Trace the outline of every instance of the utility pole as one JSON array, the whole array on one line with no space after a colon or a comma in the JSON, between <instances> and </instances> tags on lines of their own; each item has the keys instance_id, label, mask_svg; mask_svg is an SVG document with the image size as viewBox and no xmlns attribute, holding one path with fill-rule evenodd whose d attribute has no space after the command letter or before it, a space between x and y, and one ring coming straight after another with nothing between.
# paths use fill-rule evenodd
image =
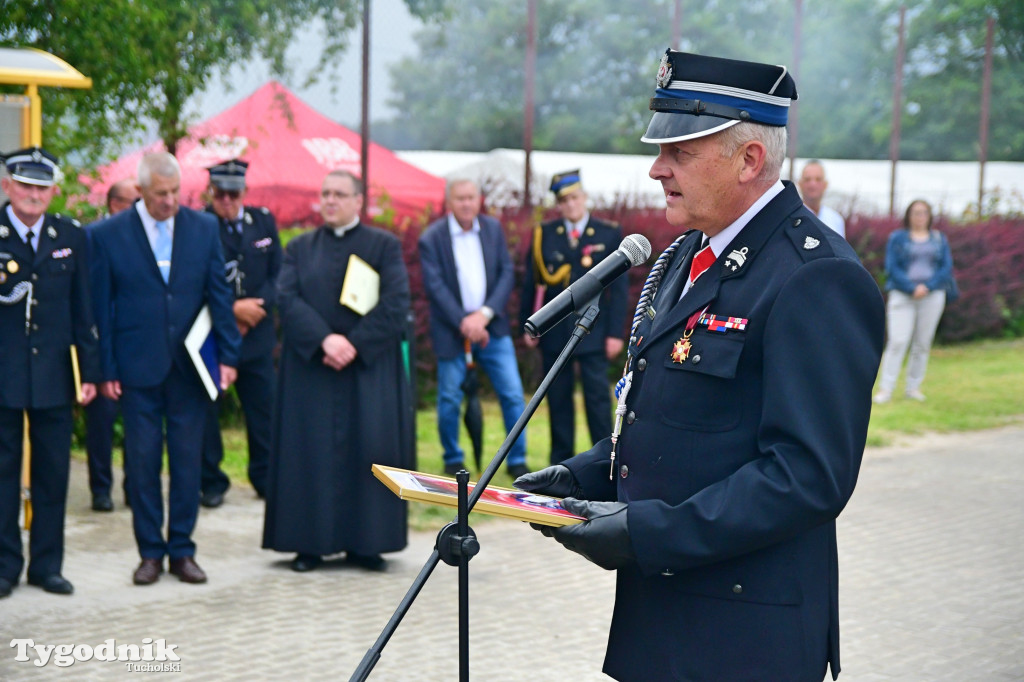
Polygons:
<instances>
[{"instance_id":1,"label":"utility pole","mask_svg":"<svg viewBox=\"0 0 1024 682\"><path fill-rule=\"evenodd\" d=\"M994 24L994 17L988 17L987 26L981 109L979 127L979 177L978 200L978 216L982 217L983 209L985 167L987 158L992 72L992 59Z\"/></svg>"},{"instance_id":2,"label":"utility pole","mask_svg":"<svg viewBox=\"0 0 1024 682\"><path fill-rule=\"evenodd\" d=\"M893 119L890 140L891 181L890 190L890 216L895 216L896 170L899 153L901 130L902 96L902 89L905 46L905 23L906 5L900 7L900 14L897 52L896 57L893 91L892 114Z\"/></svg>"},{"instance_id":3,"label":"utility pole","mask_svg":"<svg viewBox=\"0 0 1024 682\"><path fill-rule=\"evenodd\" d=\"M525 61L524 96L524 121L523 144L525 152L523 203L523 207L527 209L532 207L531 192L531 160L534 116L534 86L536 51L536 0L528 0L527 39Z\"/></svg>"}]
</instances>

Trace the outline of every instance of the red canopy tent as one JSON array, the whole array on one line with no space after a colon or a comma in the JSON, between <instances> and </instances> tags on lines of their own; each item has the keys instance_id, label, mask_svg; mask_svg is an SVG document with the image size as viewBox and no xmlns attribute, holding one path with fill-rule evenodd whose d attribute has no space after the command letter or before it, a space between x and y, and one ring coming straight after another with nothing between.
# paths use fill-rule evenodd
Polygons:
<instances>
[{"instance_id":1,"label":"red canopy tent","mask_svg":"<svg viewBox=\"0 0 1024 682\"><path fill-rule=\"evenodd\" d=\"M208 185L208 167L233 158L240 158L249 162L246 203L268 207L282 226L318 223L319 187L328 170L342 169L360 175L360 136L317 112L278 82L271 81L231 108L189 129L189 135L178 144L177 157L181 167L181 202L196 209L204 204L202 195ZM369 143L370 204L369 214L380 212L381 195L385 192L398 215L417 215L425 211L438 211L443 204L444 180L404 162L383 146ZM166 149L161 141L127 155L99 169L100 179L91 186L91 198L101 203L110 184L124 178L134 178L139 160L144 153Z\"/></svg>"}]
</instances>

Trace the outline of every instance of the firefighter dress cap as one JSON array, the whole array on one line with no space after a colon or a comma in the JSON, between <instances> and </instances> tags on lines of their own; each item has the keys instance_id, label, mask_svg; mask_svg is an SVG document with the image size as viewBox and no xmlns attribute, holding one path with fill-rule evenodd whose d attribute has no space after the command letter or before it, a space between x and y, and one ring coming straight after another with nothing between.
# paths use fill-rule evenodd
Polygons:
<instances>
[{"instance_id":1,"label":"firefighter dress cap","mask_svg":"<svg viewBox=\"0 0 1024 682\"><path fill-rule=\"evenodd\" d=\"M576 190L581 188L581 183L580 170L577 169L556 174L551 179L550 189L555 195L559 199Z\"/></svg>"},{"instance_id":2,"label":"firefighter dress cap","mask_svg":"<svg viewBox=\"0 0 1024 682\"><path fill-rule=\"evenodd\" d=\"M672 143L712 135L744 120L774 126L786 126L791 101L797 100L796 86L785 66L765 64L705 56L675 51L667 49L659 65L656 92L648 107L655 112L641 141L654 144Z\"/></svg>"},{"instance_id":3,"label":"firefighter dress cap","mask_svg":"<svg viewBox=\"0 0 1024 682\"><path fill-rule=\"evenodd\" d=\"M59 168L56 157L39 147L35 146L16 151L3 155L3 161L11 178L20 182L33 185L49 187L56 183L59 172Z\"/></svg>"},{"instance_id":4,"label":"firefighter dress cap","mask_svg":"<svg viewBox=\"0 0 1024 682\"><path fill-rule=\"evenodd\" d=\"M245 189L246 185L245 178L246 173L249 163L235 159L208 168L211 184L218 189L230 191L239 191Z\"/></svg>"}]
</instances>

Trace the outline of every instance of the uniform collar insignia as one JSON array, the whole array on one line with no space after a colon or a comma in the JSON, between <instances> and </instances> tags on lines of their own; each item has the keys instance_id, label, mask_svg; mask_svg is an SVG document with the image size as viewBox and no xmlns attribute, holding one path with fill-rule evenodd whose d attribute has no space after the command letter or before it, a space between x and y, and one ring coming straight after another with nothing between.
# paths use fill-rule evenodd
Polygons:
<instances>
[{"instance_id":1,"label":"uniform collar insignia","mask_svg":"<svg viewBox=\"0 0 1024 682\"><path fill-rule=\"evenodd\" d=\"M9 228L6 226L0 225L0 238L5 239L9 237Z\"/></svg>"},{"instance_id":2,"label":"uniform collar insignia","mask_svg":"<svg viewBox=\"0 0 1024 682\"><path fill-rule=\"evenodd\" d=\"M741 248L733 250L726 258L723 265L730 271L734 272L743 267L747 259L749 249L745 246Z\"/></svg>"},{"instance_id":3,"label":"uniform collar insignia","mask_svg":"<svg viewBox=\"0 0 1024 682\"><path fill-rule=\"evenodd\" d=\"M47 228L47 235L52 239L56 239L57 237L57 233L56 229L52 226L51 226Z\"/></svg>"}]
</instances>

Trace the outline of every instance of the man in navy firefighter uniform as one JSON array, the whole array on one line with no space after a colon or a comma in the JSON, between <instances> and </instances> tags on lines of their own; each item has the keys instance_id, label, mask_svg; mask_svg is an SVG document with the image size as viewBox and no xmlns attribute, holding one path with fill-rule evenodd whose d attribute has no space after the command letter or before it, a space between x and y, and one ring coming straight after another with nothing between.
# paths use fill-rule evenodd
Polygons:
<instances>
[{"instance_id":1,"label":"man in navy firefighter uniform","mask_svg":"<svg viewBox=\"0 0 1024 682\"><path fill-rule=\"evenodd\" d=\"M805 208L792 184L778 181L785 154L788 105L796 96L795 84L783 67L667 51L659 69L652 118L643 140L661 148L649 174L664 185L668 222L689 229L654 264L634 320L625 375L620 383L621 431L584 454L517 480L520 488L571 498L565 506L588 521L543 532L602 567L617 570L617 593L603 671L618 680L823 680L828 665L834 678L839 674L838 574L835 520L853 493L866 440L872 386L882 350L885 312L879 290L847 242Z\"/></svg>"},{"instance_id":2,"label":"man in navy firefighter uniform","mask_svg":"<svg viewBox=\"0 0 1024 682\"><path fill-rule=\"evenodd\" d=\"M226 263L226 277L234 295L233 312L243 339L235 387L245 415L248 449L248 477L259 498L265 496L271 440L272 405L275 377L273 354L277 341L273 312L276 304L276 279L282 263L282 253L275 219L267 208L244 205L248 162L232 160L209 168L212 204L206 209L218 217L220 237ZM224 453L218 419L220 403L213 403L207 419L203 456L201 505L212 509L221 505L230 482L220 467Z\"/></svg>"},{"instance_id":3,"label":"man in navy firefighter uniform","mask_svg":"<svg viewBox=\"0 0 1024 682\"><path fill-rule=\"evenodd\" d=\"M56 192L55 179L58 167L55 157L36 146L5 155L0 185L11 200L0 209L0 426L0 598L8 596L18 582L24 563L18 522L25 410L29 425L32 516L27 582L55 594L72 594L72 584L61 575L64 541L64 525L76 385L72 346L77 357L82 403L93 400L100 375L97 335L90 300L86 234L75 221L45 212Z\"/></svg>"},{"instance_id":4,"label":"man in navy firefighter uniform","mask_svg":"<svg viewBox=\"0 0 1024 682\"><path fill-rule=\"evenodd\" d=\"M618 248L622 237L619 228L591 216L587 208L587 196L583 189L579 169L554 175L550 188L555 195L560 217L536 227L527 253L529 259L521 297L521 323ZM604 291L599 301L600 313L590 334L584 337L573 356L580 373L586 415L592 445L611 432L611 408L608 361L618 356L624 346L628 279L621 276ZM570 363L551 384L547 396L550 415L551 464L558 464L575 454L575 437L574 372ZM572 315L538 340L525 334L524 339L529 347L540 345L545 374L552 367L571 336L575 319Z\"/></svg>"}]
</instances>

